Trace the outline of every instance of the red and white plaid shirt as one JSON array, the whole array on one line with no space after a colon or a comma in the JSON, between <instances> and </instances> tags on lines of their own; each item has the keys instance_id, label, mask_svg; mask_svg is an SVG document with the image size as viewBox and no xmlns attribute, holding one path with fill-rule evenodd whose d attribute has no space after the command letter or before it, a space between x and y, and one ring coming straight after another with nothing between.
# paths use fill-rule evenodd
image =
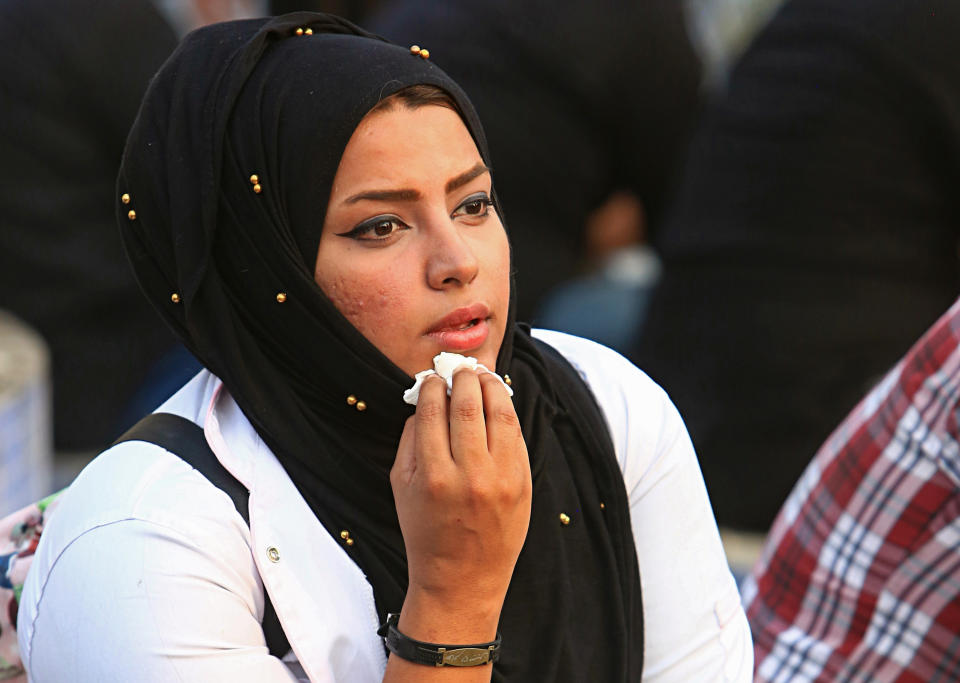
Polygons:
<instances>
[{"instance_id":1,"label":"red and white plaid shirt","mask_svg":"<svg viewBox=\"0 0 960 683\"><path fill-rule=\"evenodd\" d=\"M742 590L755 642L756 681L780 683L803 681L960 682L960 394L960 303L959 299L845 420L820 449L779 513L760 560Z\"/></svg>"}]
</instances>

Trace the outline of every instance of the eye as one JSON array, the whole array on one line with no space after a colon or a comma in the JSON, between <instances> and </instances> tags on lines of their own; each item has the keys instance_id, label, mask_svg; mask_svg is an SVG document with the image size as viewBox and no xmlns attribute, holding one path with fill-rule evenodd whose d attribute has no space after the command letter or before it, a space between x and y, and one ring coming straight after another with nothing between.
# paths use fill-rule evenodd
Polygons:
<instances>
[{"instance_id":1,"label":"eye","mask_svg":"<svg viewBox=\"0 0 960 683\"><path fill-rule=\"evenodd\" d=\"M410 229L408 225L395 216L378 216L362 222L351 230L344 233L337 233L337 235L361 241L379 241L384 240L401 231Z\"/></svg>"},{"instance_id":2,"label":"eye","mask_svg":"<svg viewBox=\"0 0 960 683\"><path fill-rule=\"evenodd\" d=\"M486 193L482 192L467 197L453 212L452 217L483 217L487 215L492 204L492 200L488 197Z\"/></svg>"}]
</instances>

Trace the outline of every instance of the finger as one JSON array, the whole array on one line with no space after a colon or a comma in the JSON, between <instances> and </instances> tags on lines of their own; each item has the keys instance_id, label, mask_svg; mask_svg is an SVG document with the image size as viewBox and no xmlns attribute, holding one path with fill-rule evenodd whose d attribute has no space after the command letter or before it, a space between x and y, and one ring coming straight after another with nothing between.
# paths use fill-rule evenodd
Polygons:
<instances>
[{"instance_id":1,"label":"finger","mask_svg":"<svg viewBox=\"0 0 960 683\"><path fill-rule=\"evenodd\" d=\"M414 445L419 468L427 469L432 466L449 464L451 459L449 440L448 407L445 381L434 374L426 378L421 387L416 412L414 418L415 422Z\"/></svg>"},{"instance_id":2,"label":"finger","mask_svg":"<svg viewBox=\"0 0 960 683\"><path fill-rule=\"evenodd\" d=\"M475 371L465 368L455 372L453 378L453 387L450 399L450 443L453 460L459 464L467 464L471 458L487 454L487 437L485 425L483 400L479 378Z\"/></svg>"},{"instance_id":3,"label":"finger","mask_svg":"<svg viewBox=\"0 0 960 683\"><path fill-rule=\"evenodd\" d=\"M408 485L412 479L416 470L417 463L415 447L415 417L411 416L405 422L404 428L399 443L397 453L390 475L391 484L394 489L399 485Z\"/></svg>"},{"instance_id":4,"label":"finger","mask_svg":"<svg viewBox=\"0 0 960 683\"><path fill-rule=\"evenodd\" d=\"M508 456L518 448L518 441L522 444L522 435L518 418L512 401L505 388L499 379L488 373L484 373L479 379L482 393L486 435L489 452L496 459Z\"/></svg>"}]
</instances>

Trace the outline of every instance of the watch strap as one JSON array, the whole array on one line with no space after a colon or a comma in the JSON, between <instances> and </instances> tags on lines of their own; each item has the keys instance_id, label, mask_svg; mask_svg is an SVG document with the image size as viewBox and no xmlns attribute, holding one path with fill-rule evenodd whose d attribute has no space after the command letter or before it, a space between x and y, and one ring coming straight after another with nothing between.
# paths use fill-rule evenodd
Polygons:
<instances>
[{"instance_id":1,"label":"watch strap","mask_svg":"<svg viewBox=\"0 0 960 683\"><path fill-rule=\"evenodd\" d=\"M391 613L384 624L378 630L378 635L383 637L389 651L406 660L420 664L440 667L445 666L454 666L461 667L482 665L496 662L499 658L501 643L501 637L498 631L494 641L480 644L462 645L438 644L419 641L403 634L396 628L400 615Z\"/></svg>"}]
</instances>

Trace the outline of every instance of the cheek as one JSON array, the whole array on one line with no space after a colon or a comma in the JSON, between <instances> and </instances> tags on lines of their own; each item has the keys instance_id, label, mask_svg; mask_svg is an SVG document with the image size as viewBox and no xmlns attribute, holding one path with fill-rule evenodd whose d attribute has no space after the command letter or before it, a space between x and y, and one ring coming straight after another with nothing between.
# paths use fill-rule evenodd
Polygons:
<instances>
[{"instance_id":1,"label":"cheek","mask_svg":"<svg viewBox=\"0 0 960 683\"><path fill-rule=\"evenodd\" d=\"M496 240L492 241L487 252L487 257L494 285L494 290L500 302L504 306L508 305L510 290L510 247L505 233L502 228Z\"/></svg>"},{"instance_id":2,"label":"cheek","mask_svg":"<svg viewBox=\"0 0 960 683\"><path fill-rule=\"evenodd\" d=\"M359 275L347 274L341 274L321 284L321 288L330 300L349 322L369 340L382 349L381 340L395 338L404 320L410 319L405 313L409 303L408 289L386 276L373 279Z\"/></svg>"}]
</instances>

